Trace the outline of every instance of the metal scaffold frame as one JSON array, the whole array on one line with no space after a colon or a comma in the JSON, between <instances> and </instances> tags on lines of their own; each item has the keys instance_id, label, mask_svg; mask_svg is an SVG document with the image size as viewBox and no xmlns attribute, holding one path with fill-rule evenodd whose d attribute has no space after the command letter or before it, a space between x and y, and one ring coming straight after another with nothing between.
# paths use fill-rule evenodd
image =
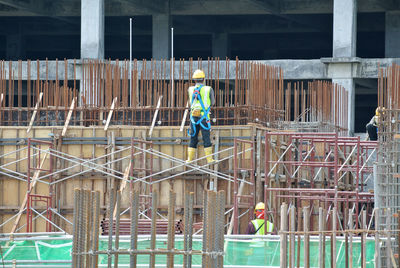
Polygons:
<instances>
[{"instance_id":1,"label":"metal scaffold frame","mask_svg":"<svg viewBox=\"0 0 400 268\"><path fill-rule=\"evenodd\" d=\"M278 176L278 170L284 182L289 184L305 182L313 188L316 182L321 183L324 174L328 178L334 178L330 182L329 188L337 187L341 188L340 182L344 180L345 176L350 176L349 181L355 188L352 190L364 191L364 186L372 176L373 167L372 162L377 146L377 142L371 141L361 141L359 137L340 137L335 133L309 133L275 132L265 132L265 171L266 185L270 185L272 178ZM303 171L310 179L301 178Z\"/></svg>"},{"instance_id":2,"label":"metal scaffold frame","mask_svg":"<svg viewBox=\"0 0 400 268\"><path fill-rule=\"evenodd\" d=\"M354 210L355 215L359 215L359 210L365 208L370 218L372 214L373 193L367 193L365 187L373 174L373 162L377 147L377 142L371 141L361 141L359 137L339 137L337 133L305 133L283 132L265 132L265 170L264 201L266 205L268 217L264 217L266 221L272 219L273 222L279 222L279 206L283 202L299 208L303 207L307 204L311 207L311 211L314 206L322 206L329 210L335 208L339 211L343 210L343 214L350 209ZM278 224L274 224L274 232L278 231ZM359 220L354 223L358 226Z\"/></svg>"},{"instance_id":3,"label":"metal scaffold frame","mask_svg":"<svg viewBox=\"0 0 400 268\"><path fill-rule=\"evenodd\" d=\"M112 179L121 180L120 191L124 189L129 182L132 191L135 183L143 183L145 190L140 196L140 202L141 208L138 213L148 220L151 215L151 205L152 201L151 194L153 185L165 181L196 171L214 178L228 181L233 184L234 192L233 206L225 212L226 217L231 212L231 223L225 224L236 234L238 233L239 219L251 210L255 200L254 195L254 142L235 138L234 146L213 153L213 157L228 152L233 152L226 157L219 157L215 164L233 158L234 168L233 176L211 168L209 164L199 165L200 161L204 161L206 157L200 157L189 163L162 152L153 149L153 142L136 139L131 139L131 146L118 147L118 150L114 150L99 157L88 159L80 158L70 154L54 149L52 142L44 141L37 139L28 139L26 147L7 153L8 155L27 150L28 157L0 165L0 174L26 182L29 189L37 183L41 183L49 186L49 195L36 195L27 190L28 203L24 205L16 216L20 217L26 210L28 217L26 232L32 232L32 221L40 217L47 221L46 230L56 229L63 232L64 230L54 222L53 214L72 225L68 220L55 209L53 187L57 184L77 177L89 172L96 171ZM35 170L34 181L31 177L20 172L11 170L6 166L28 160L28 175ZM155 172L152 167L155 156L171 163L173 167ZM129 160L129 164L124 173L116 169L114 164L124 160ZM38 201L45 201L47 205L45 210L40 213L31 205ZM53 164L59 159L64 160L66 167L54 170ZM80 172L74 172L54 180L54 176L80 167ZM130 155L115 158L116 154L130 150ZM49 161L49 169L43 168L45 161ZM163 177L162 175L175 170L174 174ZM1 228L15 217L15 216L0 225ZM40 163L37 168L32 166L32 162ZM121 216L128 212L129 208L121 212ZM248 184L247 194L242 193ZM248 208L242 214L238 213L244 208ZM49 147L45 149L38 145L45 145ZM39 214L32 218L32 212ZM157 215L164 218L157 210ZM13 232L22 229L14 228ZM156 175L163 178L155 179ZM34 161L28 159L36 157ZM15 225L19 225L19 218ZM47 217L42 216L45 212ZM44 175L39 172L46 172Z\"/></svg>"}]
</instances>

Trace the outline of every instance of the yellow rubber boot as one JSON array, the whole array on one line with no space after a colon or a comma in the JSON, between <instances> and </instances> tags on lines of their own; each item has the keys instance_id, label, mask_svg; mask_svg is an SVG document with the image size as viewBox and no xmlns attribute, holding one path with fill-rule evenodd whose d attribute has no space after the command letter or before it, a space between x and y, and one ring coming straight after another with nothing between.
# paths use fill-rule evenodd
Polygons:
<instances>
[{"instance_id":1,"label":"yellow rubber boot","mask_svg":"<svg viewBox=\"0 0 400 268\"><path fill-rule=\"evenodd\" d=\"M212 152L212 147L206 147L208 148L204 148L204 150L208 164L210 164L214 162L215 162L215 161L212 156L213 150Z\"/></svg>"},{"instance_id":2,"label":"yellow rubber boot","mask_svg":"<svg viewBox=\"0 0 400 268\"><path fill-rule=\"evenodd\" d=\"M188 160L187 158L186 163L188 163L192 161L193 161L194 157L195 157L196 149L191 147L188 147Z\"/></svg>"}]
</instances>

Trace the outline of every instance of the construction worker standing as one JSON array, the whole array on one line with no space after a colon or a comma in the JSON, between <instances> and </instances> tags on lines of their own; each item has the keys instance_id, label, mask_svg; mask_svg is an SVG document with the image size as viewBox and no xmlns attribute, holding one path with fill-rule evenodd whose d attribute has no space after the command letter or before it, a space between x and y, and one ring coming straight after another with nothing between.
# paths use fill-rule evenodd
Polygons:
<instances>
[{"instance_id":1,"label":"construction worker standing","mask_svg":"<svg viewBox=\"0 0 400 268\"><path fill-rule=\"evenodd\" d=\"M212 144L210 138L210 131L211 127L210 120L210 107L215 104L214 92L212 88L205 85L205 73L201 70L196 70L192 77L196 84L188 88L188 93L190 105L190 118L191 126L188 132L190 136L190 142L188 150L188 158L186 162L190 162L194 159L197 146L198 142L198 134L201 129L204 146L204 150L208 163L214 162L214 159L212 157Z\"/></svg>"},{"instance_id":2,"label":"construction worker standing","mask_svg":"<svg viewBox=\"0 0 400 268\"><path fill-rule=\"evenodd\" d=\"M371 118L370 122L366 125L366 128L368 136L371 141L376 141L378 137L377 135L377 131L378 131L377 127L379 120L381 110L379 106L377 109L376 107L375 115ZM384 110L384 108L382 108L382 113Z\"/></svg>"},{"instance_id":3,"label":"construction worker standing","mask_svg":"<svg viewBox=\"0 0 400 268\"><path fill-rule=\"evenodd\" d=\"M273 223L267 220L267 221L264 220L265 214L265 206L263 202L259 202L256 206L254 211L256 218L249 223L246 232L248 234L260 235L264 235L267 231L267 233L272 233L273 229ZM265 227L265 223L267 224L266 229Z\"/></svg>"}]
</instances>

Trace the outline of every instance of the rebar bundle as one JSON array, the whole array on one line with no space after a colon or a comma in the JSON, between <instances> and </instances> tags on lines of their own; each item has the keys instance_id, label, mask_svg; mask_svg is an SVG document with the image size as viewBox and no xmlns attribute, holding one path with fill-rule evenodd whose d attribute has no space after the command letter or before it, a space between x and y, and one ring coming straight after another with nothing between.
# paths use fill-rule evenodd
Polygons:
<instances>
[{"instance_id":1,"label":"rebar bundle","mask_svg":"<svg viewBox=\"0 0 400 268\"><path fill-rule=\"evenodd\" d=\"M132 192L132 199L130 230L131 240L130 249L119 249L119 223L121 192L110 191L109 208L110 223L112 225L114 205L117 212L115 219L115 235L110 231L108 235L108 250L99 250L99 229L100 225L99 216L100 211L99 200L99 192L75 189L73 244L72 249L72 267L98 267L98 255L107 255L108 267L118 267L118 255L130 255L130 267L137 267L137 255L149 255L149 267L155 267L157 255L167 255L166 267L174 267L174 255L184 255L184 267L191 267L192 261L192 255L203 255L203 267L223 267L224 243L224 233L225 223L224 219L225 207L225 191L208 191L204 192L205 200L203 215L205 220L203 226L203 250L192 250L193 193L186 193L184 211L184 250L175 248L175 194L170 190L168 212L168 234L167 248L156 248L157 231L159 227L157 219L158 201L158 193L153 190L152 195L150 245L149 249L137 249L139 213L138 208L139 194L137 190Z\"/></svg>"},{"instance_id":2,"label":"rebar bundle","mask_svg":"<svg viewBox=\"0 0 400 268\"><path fill-rule=\"evenodd\" d=\"M400 211L400 139L400 86L399 82L400 76L400 65L393 64L392 66L380 70L378 84L378 106L377 110L378 116L378 136L379 146L377 158L375 182L375 191L376 207L384 209L393 213ZM385 213L385 211L381 209L381 220L378 227L381 230L394 230L399 228L399 221L389 213ZM395 248L392 253L388 251L389 246L386 242L382 247L381 253L382 255L382 265L386 265L386 267L390 267L394 264L392 256L396 253L400 252L399 239L397 239L395 244L391 246Z\"/></svg>"},{"instance_id":3,"label":"rebar bundle","mask_svg":"<svg viewBox=\"0 0 400 268\"><path fill-rule=\"evenodd\" d=\"M75 61L54 61L0 62L0 124L5 126L62 125L67 121L71 125L104 125L104 121L116 125L142 125L149 126L156 113L158 126L180 126L188 107L188 87L194 84L192 74L195 69L203 69L206 74L206 84L214 89L216 102L211 111L214 125L241 125L251 122L278 128L294 128L288 121L295 121L306 129L310 128L317 130L346 132L347 126L347 93L343 88L330 82L318 81L310 82L304 87L302 82L288 83L284 90L283 70L278 67L252 62L208 59L208 60L152 61L133 61L130 68L129 61L91 60Z\"/></svg>"}]
</instances>

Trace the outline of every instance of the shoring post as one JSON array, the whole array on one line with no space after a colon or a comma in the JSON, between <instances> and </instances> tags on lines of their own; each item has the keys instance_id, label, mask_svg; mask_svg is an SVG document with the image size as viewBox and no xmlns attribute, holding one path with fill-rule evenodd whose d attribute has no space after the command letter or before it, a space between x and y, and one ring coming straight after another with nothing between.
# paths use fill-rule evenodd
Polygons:
<instances>
[{"instance_id":1,"label":"shoring post","mask_svg":"<svg viewBox=\"0 0 400 268\"><path fill-rule=\"evenodd\" d=\"M250 186L252 189L252 198L251 203L252 201L252 206L255 206L256 198L256 191L255 172L255 157L254 159L255 153L255 144L254 140L253 140L249 143L251 147L250 154L251 161L250 166L251 166L250 171L250 181L252 184L252 186Z\"/></svg>"},{"instance_id":2,"label":"shoring post","mask_svg":"<svg viewBox=\"0 0 400 268\"><path fill-rule=\"evenodd\" d=\"M353 220L353 214L352 209L349 209L348 212L349 212L348 223L349 236L349 267L352 268L353 266L353 233L352 231L354 227Z\"/></svg>"},{"instance_id":3,"label":"shoring post","mask_svg":"<svg viewBox=\"0 0 400 268\"><path fill-rule=\"evenodd\" d=\"M193 204L194 194L195 193L191 192L190 193L186 192L185 196L184 205L184 251L189 253L192 249L192 240L193 226L192 228L193 220ZM186 268L191 268L192 262L192 256L189 254L185 254L183 257L183 267ZM203 232L204 234L204 230L203 228Z\"/></svg>"},{"instance_id":4,"label":"shoring post","mask_svg":"<svg viewBox=\"0 0 400 268\"><path fill-rule=\"evenodd\" d=\"M334 154L334 186L337 187L338 185L338 152L338 136L337 132L335 133Z\"/></svg>"},{"instance_id":5,"label":"shoring post","mask_svg":"<svg viewBox=\"0 0 400 268\"><path fill-rule=\"evenodd\" d=\"M261 176L261 162L262 156L261 158L262 148L262 139L261 132L260 130L256 130L256 179L255 188L256 190L255 194L256 198L256 203L262 201L261 197L263 192ZM264 204L266 204L265 201Z\"/></svg>"},{"instance_id":6,"label":"shoring post","mask_svg":"<svg viewBox=\"0 0 400 268\"><path fill-rule=\"evenodd\" d=\"M111 268L112 266L112 256L110 252L112 251L113 233L113 224L114 220L113 220L114 200L115 196L114 195L114 189L110 189L109 194L109 207L108 211L109 225L108 244L107 264L108 266L106 267Z\"/></svg>"},{"instance_id":7,"label":"shoring post","mask_svg":"<svg viewBox=\"0 0 400 268\"><path fill-rule=\"evenodd\" d=\"M321 207L319 207L319 213L318 218L319 226L318 224L319 232L319 266L320 268L324 268L325 267L325 263L324 244L325 240L324 238L325 234L323 233L324 229L325 221L325 212L323 208Z\"/></svg>"},{"instance_id":8,"label":"shoring post","mask_svg":"<svg viewBox=\"0 0 400 268\"><path fill-rule=\"evenodd\" d=\"M304 240L304 266L305 268L309 268L310 266L309 252L310 246L310 237L308 233L309 232L310 214L310 207L304 207L303 210L303 218ZM297 242L300 243L300 241Z\"/></svg>"},{"instance_id":9,"label":"shoring post","mask_svg":"<svg viewBox=\"0 0 400 268\"><path fill-rule=\"evenodd\" d=\"M365 209L363 210L362 211L362 225L361 244L361 266L362 268L366 268L366 244L367 242L366 238L367 234L367 217L366 219L367 213Z\"/></svg>"},{"instance_id":10,"label":"shoring post","mask_svg":"<svg viewBox=\"0 0 400 268\"><path fill-rule=\"evenodd\" d=\"M390 223L391 225L391 210L392 209L388 208L386 210L386 228L385 226L387 238L386 243L386 266L387 268L391 268L392 266L391 258L392 254L391 241L391 233L390 235L391 228Z\"/></svg>"},{"instance_id":11,"label":"shoring post","mask_svg":"<svg viewBox=\"0 0 400 268\"><path fill-rule=\"evenodd\" d=\"M286 268L287 266L287 258L288 260L287 251L287 224L288 226L287 209L288 205L284 202L281 206L281 217L280 236L280 268Z\"/></svg>"},{"instance_id":12,"label":"shoring post","mask_svg":"<svg viewBox=\"0 0 400 268\"><path fill-rule=\"evenodd\" d=\"M27 219L26 230L28 233L32 231L31 228L32 220L32 213L30 208L31 204L30 188L30 184L31 164L31 159L30 161L31 155L31 140L32 139L28 138L27 145L27 190L27 199L26 210L27 208L26 217Z\"/></svg>"},{"instance_id":13,"label":"shoring post","mask_svg":"<svg viewBox=\"0 0 400 268\"><path fill-rule=\"evenodd\" d=\"M336 268L336 259L337 253L336 244L337 236L336 238L337 230L337 221L338 217L337 212L337 208L338 207L334 206L332 212L332 239L331 237L332 243L331 242L332 248L332 254L331 258L332 264L332 268Z\"/></svg>"},{"instance_id":14,"label":"shoring post","mask_svg":"<svg viewBox=\"0 0 400 268\"><path fill-rule=\"evenodd\" d=\"M363 181L360 182L360 150L360 145L361 147L360 140L360 136L358 136L357 139L357 157L356 174L356 189L360 189L359 188L361 182L361 191L363 191Z\"/></svg>"},{"instance_id":15,"label":"shoring post","mask_svg":"<svg viewBox=\"0 0 400 268\"><path fill-rule=\"evenodd\" d=\"M374 263L374 268L379 268L381 267L380 262L381 264L380 253L381 250L379 245L380 241L379 234L379 208L376 208L375 211L375 244Z\"/></svg>"},{"instance_id":16,"label":"shoring post","mask_svg":"<svg viewBox=\"0 0 400 268\"><path fill-rule=\"evenodd\" d=\"M56 201L57 197L55 193L54 192L54 188L55 186L53 184L54 180L53 173L53 165L54 167L53 158L55 157L50 154L49 157L49 172L50 176L49 179L51 184L49 186L49 193L50 201L49 199L50 207L53 208L56 206ZM49 205L47 209L49 210L48 216L49 221L52 221L52 213L51 209L49 209ZM49 150L52 150L53 148L53 143L49 144ZM48 221L50 231L51 231L52 225ZM39 168L43 168L40 165L39 163ZM58 141L61 142L61 141L62 140Z\"/></svg>"},{"instance_id":17,"label":"shoring post","mask_svg":"<svg viewBox=\"0 0 400 268\"><path fill-rule=\"evenodd\" d=\"M156 245L156 237L157 217L157 210L158 196L158 192L154 190L152 193L152 202L151 221L152 219L151 226L151 233L150 250L154 250ZM156 254L152 253L150 255L150 266L148 267L154 268L155 266L155 255Z\"/></svg>"},{"instance_id":18,"label":"shoring post","mask_svg":"<svg viewBox=\"0 0 400 268\"><path fill-rule=\"evenodd\" d=\"M120 222L120 215L121 197L121 191L118 190L116 193L116 203L115 207L116 211L115 228L115 250L118 251L119 247L119 240ZM114 267L117 268L118 268L118 253L115 254L114 263Z\"/></svg>"},{"instance_id":19,"label":"shoring post","mask_svg":"<svg viewBox=\"0 0 400 268\"><path fill-rule=\"evenodd\" d=\"M293 177L293 163L291 163L293 160L293 155L292 150L288 150L287 154L290 162L288 164L288 172L289 174L287 175L288 181L287 181L289 185L291 185ZM293 141L293 136L291 135L289 135L289 140L287 144L288 147L292 145ZM289 199L288 200L289 202Z\"/></svg>"},{"instance_id":20,"label":"shoring post","mask_svg":"<svg viewBox=\"0 0 400 268\"><path fill-rule=\"evenodd\" d=\"M83 206L82 222L81 226L82 230L81 240L80 238L82 252L83 254L81 260L81 267L87 267L87 262L85 261L89 258L87 254L88 250L87 246L89 242L87 237L88 233L88 223L90 200L90 191L86 190L83 190L83 201L82 208Z\"/></svg>"},{"instance_id":21,"label":"shoring post","mask_svg":"<svg viewBox=\"0 0 400 268\"><path fill-rule=\"evenodd\" d=\"M345 236L344 242L345 244L345 268L349 268L349 241L348 236L349 238L349 232L345 232L344 236ZM348 212L349 205L348 204L348 196L345 204L343 209L344 213L343 218L343 230L347 230L345 229L348 228L349 217Z\"/></svg>"},{"instance_id":22,"label":"shoring post","mask_svg":"<svg viewBox=\"0 0 400 268\"><path fill-rule=\"evenodd\" d=\"M397 258L399 261L399 265L400 263L400 232L398 232L397 235L397 246L398 244L397 251ZM397 229L399 229L400 227L400 210L398 210L396 215L397 217Z\"/></svg>"},{"instance_id":23,"label":"shoring post","mask_svg":"<svg viewBox=\"0 0 400 268\"><path fill-rule=\"evenodd\" d=\"M136 250L137 248L138 227L139 207L139 193L136 189L135 191L131 191L131 201L130 222L131 220L130 229L130 246L131 250ZM137 254L130 253L130 268L136 268L137 264Z\"/></svg>"},{"instance_id":24,"label":"shoring post","mask_svg":"<svg viewBox=\"0 0 400 268\"><path fill-rule=\"evenodd\" d=\"M203 253L205 253L207 252L207 236L209 227L208 224L208 193L207 191L203 191L203 236L202 241L203 241L202 245L202 249ZM207 267L206 265L208 260L206 255L204 254L202 256L202 268Z\"/></svg>"},{"instance_id":25,"label":"shoring post","mask_svg":"<svg viewBox=\"0 0 400 268\"><path fill-rule=\"evenodd\" d=\"M290 256L289 262L289 266L290 268L294 268L295 266L295 254L296 256L295 247L295 220L296 222L295 215L295 208L293 204L289 209L289 217L290 221L289 223L290 229L289 242L289 258Z\"/></svg>"},{"instance_id":26,"label":"shoring post","mask_svg":"<svg viewBox=\"0 0 400 268\"><path fill-rule=\"evenodd\" d=\"M234 199L233 216L234 220L233 229L233 234L238 234L238 219L239 215L238 206L238 155L237 157L238 149L238 145L237 138L234 138Z\"/></svg>"},{"instance_id":27,"label":"shoring post","mask_svg":"<svg viewBox=\"0 0 400 268\"><path fill-rule=\"evenodd\" d=\"M80 190L75 188L74 193L74 204L73 223L73 232L72 251L72 267L78 267L78 255L78 246L79 232L78 221L79 215L78 210L80 203Z\"/></svg>"},{"instance_id":28,"label":"shoring post","mask_svg":"<svg viewBox=\"0 0 400 268\"><path fill-rule=\"evenodd\" d=\"M214 247L215 235L216 225L215 227L216 219L216 201L217 203L216 196L217 198L216 193L215 191L207 191L208 197L207 204L208 208L207 210L208 214L207 219L208 223L207 238L206 245L207 243L207 259L206 266L207 268L211 267L215 267L216 261L217 260L213 257L215 256L208 253L214 252L215 248Z\"/></svg>"},{"instance_id":29,"label":"shoring post","mask_svg":"<svg viewBox=\"0 0 400 268\"><path fill-rule=\"evenodd\" d=\"M168 235L167 248L170 253L168 253L167 258L167 267L169 268L173 268L174 266L174 253L170 252L174 249L175 241L175 207L176 195L171 189L169 193L168 214Z\"/></svg>"},{"instance_id":30,"label":"shoring post","mask_svg":"<svg viewBox=\"0 0 400 268\"><path fill-rule=\"evenodd\" d=\"M91 257L92 261L91 262L92 268L97 268L98 266L98 256L95 252L98 250L99 246L99 239L100 209L100 193L101 192L98 191L94 192L93 213L93 224L91 232L92 231L93 232L92 249L93 253Z\"/></svg>"},{"instance_id":31,"label":"shoring post","mask_svg":"<svg viewBox=\"0 0 400 268\"><path fill-rule=\"evenodd\" d=\"M83 246L84 228L83 217L84 219L84 213L85 195L84 190L80 190L80 194L78 212L78 225L79 231L77 243L78 243L78 250L77 254L79 254L78 256L78 260L77 267L83 267L83 256L82 254L84 250Z\"/></svg>"},{"instance_id":32,"label":"shoring post","mask_svg":"<svg viewBox=\"0 0 400 268\"><path fill-rule=\"evenodd\" d=\"M86 242L85 243L85 253L90 253L92 250L92 243L93 239L92 235L93 233L91 229L93 225L94 212L93 208L94 198L94 192L92 191L87 191L88 199L86 217L87 215L86 230L87 230L85 238ZM92 259L90 255L88 254L89 255L85 255L85 267L91 267L91 263Z\"/></svg>"},{"instance_id":33,"label":"shoring post","mask_svg":"<svg viewBox=\"0 0 400 268\"><path fill-rule=\"evenodd\" d=\"M265 205L269 203L268 201L268 197L267 192L269 185L269 175L268 177L269 169L269 135L268 131L265 131L265 141L264 162L265 160L264 169L264 203ZM267 226L268 216L266 213L264 216L264 226ZM275 222L272 232L274 232L274 230L277 230L277 225ZM277 217L275 217L275 221L277 221ZM262 144L262 142L260 142L260 147ZM279 208L275 208L275 212L277 209ZM272 195L272 193L268 194L271 195Z\"/></svg>"},{"instance_id":34,"label":"shoring post","mask_svg":"<svg viewBox=\"0 0 400 268\"><path fill-rule=\"evenodd\" d=\"M215 268L223 267L223 263L224 243L224 231L225 221L224 217L225 209L225 192L222 190L217 193L217 199L216 208L217 208L215 220L216 220L215 229L215 240L214 251L219 254L216 256Z\"/></svg>"}]
</instances>

